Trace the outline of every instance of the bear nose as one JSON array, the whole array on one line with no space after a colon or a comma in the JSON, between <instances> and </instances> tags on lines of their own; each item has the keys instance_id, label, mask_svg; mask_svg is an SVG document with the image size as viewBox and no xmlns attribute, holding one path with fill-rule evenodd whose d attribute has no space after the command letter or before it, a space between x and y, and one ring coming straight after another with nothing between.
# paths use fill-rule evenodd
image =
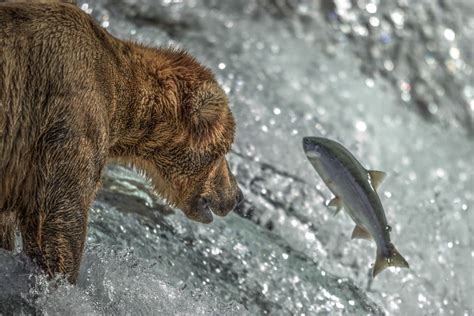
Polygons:
<instances>
[{"instance_id":1,"label":"bear nose","mask_svg":"<svg viewBox=\"0 0 474 316\"><path fill-rule=\"evenodd\" d=\"M205 197L200 197L198 201L198 207L201 208L205 208L209 206L210 204L209 199L208 199Z\"/></svg>"}]
</instances>

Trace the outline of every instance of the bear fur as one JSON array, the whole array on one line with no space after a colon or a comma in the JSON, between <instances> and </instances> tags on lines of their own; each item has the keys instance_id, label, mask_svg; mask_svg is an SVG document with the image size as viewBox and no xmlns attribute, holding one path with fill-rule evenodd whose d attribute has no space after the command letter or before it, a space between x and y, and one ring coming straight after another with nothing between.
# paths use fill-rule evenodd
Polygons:
<instances>
[{"instance_id":1,"label":"bear fur","mask_svg":"<svg viewBox=\"0 0 474 316\"><path fill-rule=\"evenodd\" d=\"M206 223L212 222L212 212L223 217L242 200L242 195L225 159L233 141L235 125L226 96L211 72L183 50L148 47L114 38L75 5L59 3L0 3L0 248L14 249L14 232L20 230L25 252L50 275L65 274L71 283L76 281L85 241L89 208L100 185L101 174L106 162L111 161L134 166L144 171L154 185L156 192L195 221Z\"/></svg>"}]
</instances>

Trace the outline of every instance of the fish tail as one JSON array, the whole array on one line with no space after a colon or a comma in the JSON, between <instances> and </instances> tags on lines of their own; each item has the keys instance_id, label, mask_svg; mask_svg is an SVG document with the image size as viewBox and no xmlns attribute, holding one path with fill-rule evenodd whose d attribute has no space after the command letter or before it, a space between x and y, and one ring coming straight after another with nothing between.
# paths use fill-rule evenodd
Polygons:
<instances>
[{"instance_id":1,"label":"fish tail","mask_svg":"<svg viewBox=\"0 0 474 316\"><path fill-rule=\"evenodd\" d=\"M382 251L378 247L376 261L373 268L373 277L374 277L386 268L389 267L396 267L409 268L409 264L391 243L386 251Z\"/></svg>"}]
</instances>

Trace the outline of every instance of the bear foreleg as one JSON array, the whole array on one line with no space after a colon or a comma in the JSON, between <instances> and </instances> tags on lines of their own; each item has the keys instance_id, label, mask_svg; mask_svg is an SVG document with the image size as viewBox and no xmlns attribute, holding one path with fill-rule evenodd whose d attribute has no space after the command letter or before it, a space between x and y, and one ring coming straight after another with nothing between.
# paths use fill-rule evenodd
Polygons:
<instances>
[{"instance_id":1,"label":"bear foreleg","mask_svg":"<svg viewBox=\"0 0 474 316\"><path fill-rule=\"evenodd\" d=\"M42 149L46 148L38 158L34 189L34 198L36 202L22 212L19 225L22 236L25 252L50 276L65 275L71 283L75 283L77 279L86 237L88 214L88 210L93 200L100 181L100 174L105 160L94 149L90 142L83 138L70 140L64 139L54 142L48 142L54 146L49 147L42 143Z\"/></svg>"}]
</instances>

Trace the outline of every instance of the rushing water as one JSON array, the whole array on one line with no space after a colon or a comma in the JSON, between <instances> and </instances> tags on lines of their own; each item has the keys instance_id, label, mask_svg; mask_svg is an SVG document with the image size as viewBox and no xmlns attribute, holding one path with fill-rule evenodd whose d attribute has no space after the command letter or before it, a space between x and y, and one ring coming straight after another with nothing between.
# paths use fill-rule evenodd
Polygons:
<instances>
[{"instance_id":1,"label":"rushing water","mask_svg":"<svg viewBox=\"0 0 474 316\"><path fill-rule=\"evenodd\" d=\"M0 312L88 313L195 314L390 314L399 315L440 314L473 315L474 280L473 275L474 173L472 167L474 154L473 133L474 92L472 71L474 22L474 5L467 1L350 1L346 0L322 1L202 1L101 0L78 4L116 36L157 46L169 44L186 48L202 62L212 68L229 96L238 126L236 142L228 158L246 198L244 211L206 225L190 222L177 210L170 209L154 196L148 183L132 170L110 165L104 177L104 186L91 210L87 247L77 286L68 285L61 280L47 281L19 250L13 254L0 250ZM353 223L343 212L334 217L324 204L332 196L303 155L301 137L321 135L341 141L369 168L385 171L389 174L379 191L392 231L393 242L410 264L411 269L389 269L371 280L370 268L375 259L375 243L362 240L350 240Z\"/></svg>"}]
</instances>

